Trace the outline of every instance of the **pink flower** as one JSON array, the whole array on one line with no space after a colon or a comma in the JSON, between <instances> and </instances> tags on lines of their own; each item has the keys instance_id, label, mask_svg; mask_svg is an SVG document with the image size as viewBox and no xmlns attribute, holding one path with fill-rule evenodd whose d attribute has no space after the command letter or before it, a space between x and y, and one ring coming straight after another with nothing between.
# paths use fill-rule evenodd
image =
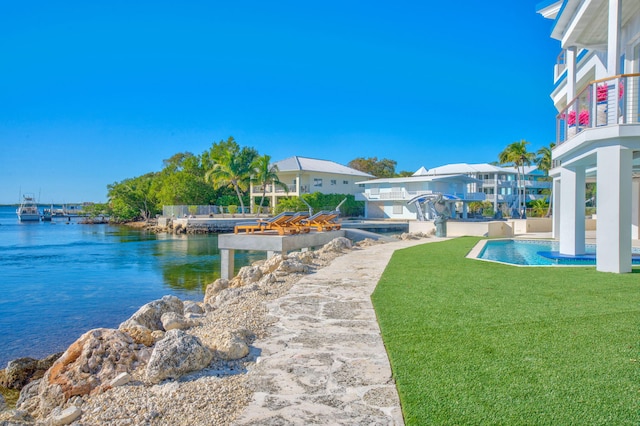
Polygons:
<instances>
[{"instance_id":1,"label":"pink flower","mask_svg":"<svg viewBox=\"0 0 640 426\"><path fill-rule=\"evenodd\" d=\"M597 102L600 102L607 101L608 97L608 92L609 88L607 84L602 84L604 85L597 86L596 89L596 98ZM619 98L623 98L624 89L624 85L622 81L620 81L618 85L619 87Z\"/></svg>"},{"instance_id":2,"label":"pink flower","mask_svg":"<svg viewBox=\"0 0 640 426\"><path fill-rule=\"evenodd\" d=\"M589 123L590 116L588 110L581 110L579 114L578 119L580 125L588 125ZM574 119L575 121L575 117L574 115Z\"/></svg>"},{"instance_id":3,"label":"pink flower","mask_svg":"<svg viewBox=\"0 0 640 426\"><path fill-rule=\"evenodd\" d=\"M588 110L581 110L579 114L578 115L578 121L579 125L588 125L590 116ZM567 124L570 126L574 126L576 123L576 112L574 111L570 111L567 118Z\"/></svg>"},{"instance_id":4,"label":"pink flower","mask_svg":"<svg viewBox=\"0 0 640 426\"><path fill-rule=\"evenodd\" d=\"M606 101L608 97L608 87L606 84L599 86L597 86L596 90L596 94L597 102L599 102Z\"/></svg>"}]
</instances>

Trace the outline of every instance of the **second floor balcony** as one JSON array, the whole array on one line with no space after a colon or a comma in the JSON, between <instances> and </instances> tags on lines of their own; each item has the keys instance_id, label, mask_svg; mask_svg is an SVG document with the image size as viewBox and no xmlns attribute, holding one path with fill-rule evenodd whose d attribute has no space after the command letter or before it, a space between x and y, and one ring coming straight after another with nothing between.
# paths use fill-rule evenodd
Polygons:
<instances>
[{"instance_id":1,"label":"second floor balcony","mask_svg":"<svg viewBox=\"0 0 640 426\"><path fill-rule=\"evenodd\" d=\"M592 82L556 116L556 143L558 146L581 132L592 128L615 125L640 124L640 74L626 74L605 79L597 80Z\"/></svg>"},{"instance_id":2,"label":"second floor balcony","mask_svg":"<svg viewBox=\"0 0 640 426\"><path fill-rule=\"evenodd\" d=\"M438 192L429 190L415 191L408 191L404 189L399 189L381 190L377 188L366 189L363 195L365 200L374 201L408 201L413 199L418 196L425 195L432 195L436 196ZM480 192L473 192L461 193L455 192L457 193L446 193L461 200L468 201L484 201L486 197L484 193Z\"/></svg>"}]
</instances>

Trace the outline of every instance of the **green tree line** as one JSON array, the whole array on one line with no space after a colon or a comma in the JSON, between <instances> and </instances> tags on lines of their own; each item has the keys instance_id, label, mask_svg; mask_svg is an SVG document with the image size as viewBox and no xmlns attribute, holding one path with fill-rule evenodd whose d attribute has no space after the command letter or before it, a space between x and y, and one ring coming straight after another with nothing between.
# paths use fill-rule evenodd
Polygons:
<instances>
[{"instance_id":1,"label":"green tree line","mask_svg":"<svg viewBox=\"0 0 640 426\"><path fill-rule=\"evenodd\" d=\"M147 220L161 213L163 205L200 205L239 206L243 213L250 202L248 191L251 183L257 186L273 185L287 187L277 178L278 169L272 164L270 155L261 155L253 147L241 147L233 137L215 143L199 155L188 152L177 153L170 158L164 160L162 170L115 182L107 186L109 203L105 204L95 204L90 210L91 216L108 215L116 222L125 222L137 220ZM304 194L305 201L316 210L333 209L347 196L340 210L346 215L361 215L364 210L364 203L355 201L354 197L340 194L316 194ZM353 161L355 168L382 177L395 174L395 160L368 158L358 158ZM307 205L296 196L281 201L282 205L277 211L294 210L299 211L308 209ZM268 202L263 191L258 207Z\"/></svg>"}]
</instances>

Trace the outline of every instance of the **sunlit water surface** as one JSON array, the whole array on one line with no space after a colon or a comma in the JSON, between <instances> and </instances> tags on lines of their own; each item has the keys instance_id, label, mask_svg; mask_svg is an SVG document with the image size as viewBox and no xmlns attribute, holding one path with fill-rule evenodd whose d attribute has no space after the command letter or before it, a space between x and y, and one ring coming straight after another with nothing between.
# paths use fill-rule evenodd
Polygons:
<instances>
[{"instance_id":1,"label":"sunlit water surface","mask_svg":"<svg viewBox=\"0 0 640 426\"><path fill-rule=\"evenodd\" d=\"M216 235L158 235L125 227L105 225L85 225L55 218L53 222L19 223L13 207L0 207L0 337L0 370L11 359L26 356L38 358L63 350L83 333L93 328L104 327L115 328L145 303L169 294L177 296L184 300L202 300L205 286L220 277L220 262ZM235 267L239 268L264 257L264 253L236 251Z\"/></svg>"}]
</instances>

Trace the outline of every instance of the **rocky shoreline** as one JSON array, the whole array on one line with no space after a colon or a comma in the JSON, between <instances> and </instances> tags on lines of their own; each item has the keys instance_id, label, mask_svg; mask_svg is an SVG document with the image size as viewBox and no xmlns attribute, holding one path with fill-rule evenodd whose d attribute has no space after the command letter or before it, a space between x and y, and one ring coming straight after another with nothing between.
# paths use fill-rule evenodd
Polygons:
<instances>
[{"instance_id":1,"label":"rocky shoreline","mask_svg":"<svg viewBox=\"0 0 640 426\"><path fill-rule=\"evenodd\" d=\"M278 320L269 315L265 304L286 294L294 283L303 276L326 266L338 256L352 249L351 240L338 238L319 250L279 256L242 268L236 277L229 281L220 279L208 286L203 302L183 302L171 295L143 306L117 329L98 329L87 332L75 342L44 371L40 370L24 383L15 409L7 409L0 398L0 425L29 424L105 424L122 425L155 424L162 425L231 424L253 398L254 388L247 374L261 354L252 344L268 336L270 327ZM8 383L7 369L0 372L0 386ZM371 241L358 243L358 248L378 243ZM411 239L425 236L403 234L403 238Z\"/></svg>"}]
</instances>

